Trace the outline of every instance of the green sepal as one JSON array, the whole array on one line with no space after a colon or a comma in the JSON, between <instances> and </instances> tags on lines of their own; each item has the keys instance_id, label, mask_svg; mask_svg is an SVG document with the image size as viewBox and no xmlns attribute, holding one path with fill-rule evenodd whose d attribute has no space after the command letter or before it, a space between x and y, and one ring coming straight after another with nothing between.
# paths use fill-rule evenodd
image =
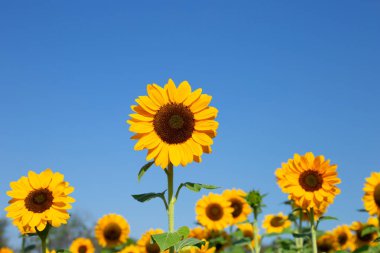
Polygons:
<instances>
[{"instance_id":1,"label":"green sepal","mask_svg":"<svg viewBox=\"0 0 380 253\"><path fill-rule=\"evenodd\" d=\"M154 163L155 162L149 162L145 164L140 170L138 174L138 181L140 181L143 176L150 168Z\"/></svg>"}]
</instances>

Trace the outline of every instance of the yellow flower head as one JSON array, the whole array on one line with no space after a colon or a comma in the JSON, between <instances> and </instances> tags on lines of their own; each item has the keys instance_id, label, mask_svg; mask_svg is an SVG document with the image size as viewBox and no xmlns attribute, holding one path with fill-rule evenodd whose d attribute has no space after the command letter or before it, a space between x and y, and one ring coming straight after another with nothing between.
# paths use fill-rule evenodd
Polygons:
<instances>
[{"instance_id":1,"label":"yellow flower head","mask_svg":"<svg viewBox=\"0 0 380 253\"><path fill-rule=\"evenodd\" d=\"M39 174L32 171L28 171L28 177L23 176L18 181L10 183L11 190L6 193L12 198L9 202L9 206L4 209L7 211L7 217L13 219L13 224L18 227L21 233L36 233L35 227L40 231L44 230L47 224L57 227L63 224L66 224L69 218L68 209L72 209L70 204L76 200L68 195L73 192L74 188L64 181L64 176L58 172L54 173L49 168Z\"/></svg>"},{"instance_id":2,"label":"yellow flower head","mask_svg":"<svg viewBox=\"0 0 380 253\"><path fill-rule=\"evenodd\" d=\"M123 216L116 214L108 214L99 219L95 228L95 236L102 247L112 248L126 242L128 238L130 231L130 227L127 221Z\"/></svg>"},{"instance_id":3,"label":"yellow flower head","mask_svg":"<svg viewBox=\"0 0 380 253\"><path fill-rule=\"evenodd\" d=\"M190 253L214 253L216 249L216 247L211 247L210 249L209 244L209 243L207 240L204 245L201 246L201 248L195 247L195 246L190 248Z\"/></svg>"},{"instance_id":4,"label":"yellow flower head","mask_svg":"<svg viewBox=\"0 0 380 253\"><path fill-rule=\"evenodd\" d=\"M151 240L151 236L157 234L161 234L165 232L161 229L150 229L142 235L140 239L137 241L137 245L140 251L140 253L160 253L160 249L158 245L156 243L152 243Z\"/></svg>"},{"instance_id":5,"label":"yellow flower head","mask_svg":"<svg viewBox=\"0 0 380 253\"><path fill-rule=\"evenodd\" d=\"M219 123L215 121L218 111L216 108L209 106L212 97L202 93L202 88L192 91L188 81L181 82L177 88L170 78L168 82L164 87L153 84L147 86L147 90L148 96L141 96L135 100L138 105L132 106L132 110L136 113L130 115L131 119L126 122L130 124L130 131L137 133L131 138L138 140L134 148L136 150L148 149L146 160L154 159L155 165L166 168L170 162L175 166L181 165L185 166L193 161L200 162L202 153L211 153L212 140L216 135L216 131Z\"/></svg>"},{"instance_id":6,"label":"yellow flower head","mask_svg":"<svg viewBox=\"0 0 380 253\"><path fill-rule=\"evenodd\" d=\"M332 234L334 235L336 244L335 248L341 250L352 249L353 247L353 236L348 225L341 225L332 230Z\"/></svg>"},{"instance_id":7,"label":"yellow flower head","mask_svg":"<svg viewBox=\"0 0 380 253\"><path fill-rule=\"evenodd\" d=\"M363 189L364 193L364 195L362 199L363 200L365 209L367 210L370 215L375 215L380 217L380 172L373 172L369 178L366 178L366 182Z\"/></svg>"},{"instance_id":8,"label":"yellow flower head","mask_svg":"<svg viewBox=\"0 0 380 253\"><path fill-rule=\"evenodd\" d=\"M0 253L13 253L13 250L7 247L4 247L0 248Z\"/></svg>"},{"instance_id":9,"label":"yellow flower head","mask_svg":"<svg viewBox=\"0 0 380 253\"><path fill-rule=\"evenodd\" d=\"M325 233L325 234L319 237L317 241L317 244L318 252L331 253L332 253L336 251L335 244L335 240L334 236L330 233Z\"/></svg>"},{"instance_id":10,"label":"yellow flower head","mask_svg":"<svg viewBox=\"0 0 380 253\"><path fill-rule=\"evenodd\" d=\"M192 238L196 238L200 240L201 240L205 239L209 237L210 231L202 227L198 226L190 230L189 236L188 237Z\"/></svg>"},{"instance_id":11,"label":"yellow flower head","mask_svg":"<svg viewBox=\"0 0 380 253\"><path fill-rule=\"evenodd\" d=\"M275 173L278 180L277 182L282 191L289 194L288 198L294 200L296 206L309 210L310 208L317 209L322 205L332 204L335 196L341 192L335 185L340 183L342 181L337 177L337 173L336 171L337 165L330 165L330 160L325 160L324 156L318 156L316 157L310 152L302 156L295 154L293 159L289 159L287 163L283 163L281 168L277 169L276 173Z\"/></svg>"},{"instance_id":12,"label":"yellow flower head","mask_svg":"<svg viewBox=\"0 0 380 253\"><path fill-rule=\"evenodd\" d=\"M231 204L231 206L233 210L232 214L233 218L232 224L235 224L243 222L247 220L250 213L252 213L252 210L244 197L248 194L243 191L244 190L238 189L226 189L222 194L222 196L226 198Z\"/></svg>"},{"instance_id":13,"label":"yellow flower head","mask_svg":"<svg viewBox=\"0 0 380 253\"><path fill-rule=\"evenodd\" d=\"M76 238L72 243L69 249L71 253L94 253L95 251L95 249L93 245L91 240L87 238Z\"/></svg>"},{"instance_id":14,"label":"yellow flower head","mask_svg":"<svg viewBox=\"0 0 380 253\"><path fill-rule=\"evenodd\" d=\"M362 235L362 231L366 228L370 226L378 227L378 220L373 217L369 217L366 223L364 223L357 221L353 222L350 227L351 230L354 231L354 239L353 246L352 250L362 247L366 245L377 245L377 243L373 242L377 237L377 233L375 232L364 235Z\"/></svg>"},{"instance_id":15,"label":"yellow flower head","mask_svg":"<svg viewBox=\"0 0 380 253\"><path fill-rule=\"evenodd\" d=\"M121 253L140 253L139 247L136 245L129 245L127 246L120 251L118 252Z\"/></svg>"},{"instance_id":16,"label":"yellow flower head","mask_svg":"<svg viewBox=\"0 0 380 253\"><path fill-rule=\"evenodd\" d=\"M233 218L232 214L233 210L229 201L226 200L223 196L212 193L207 196L203 196L196 204L196 218L199 223L205 227L210 230L221 230L225 228L232 223Z\"/></svg>"},{"instance_id":17,"label":"yellow flower head","mask_svg":"<svg viewBox=\"0 0 380 253\"><path fill-rule=\"evenodd\" d=\"M272 214L270 215L266 215L264 219L262 227L266 230L267 233L282 233L284 230L285 229L290 227L291 225L291 221L287 219L289 218L286 216L281 212L276 215Z\"/></svg>"}]
</instances>

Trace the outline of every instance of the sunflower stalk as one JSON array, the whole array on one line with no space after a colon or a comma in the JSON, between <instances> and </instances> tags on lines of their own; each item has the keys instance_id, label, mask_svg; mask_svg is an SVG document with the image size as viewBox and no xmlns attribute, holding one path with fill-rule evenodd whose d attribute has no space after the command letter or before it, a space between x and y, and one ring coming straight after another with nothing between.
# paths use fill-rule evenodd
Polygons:
<instances>
[{"instance_id":1,"label":"sunflower stalk","mask_svg":"<svg viewBox=\"0 0 380 253\"><path fill-rule=\"evenodd\" d=\"M169 163L167 170L168 190L168 200L167 202L169 203L167 212L168 216L168 219L169 233L173 233L174 231L174 205L176 201L176 198L173 194L174 174L173 165L172 163ZM171 253L175 253L174 246L173 246L169 248L169 252Z\"/></svg>"},{"instance_id":2,"label":"sunflower stalk","mask_svg":"<svg viewBox=\"0 0 380 253\"><path fill-rule=\"evenodd\" d=\"M22 235L22 240L21 253L25 253L25 249L26 239L25 235Z\"/></svg>"},{"instance_id":3,"label":"sunflower stalk","mask_svg":"<svg viewBox=\"0 0 380 253\"><path fill-rule=\"evenodd\" d=\"M258 220L258 216L259 210L257 208L253 208L254 219L253 223L254 231L254 243L255 253L259 253L261 249L261 246L259 242L259 236L258 238L259 233Z\"/></svg>"},{"instance_id":4,"label":"sunflower stalk","mask_svg":"<svg viewBox=\"0 0 380 253\"><path fill-rule=\"evenodd\" d=\"M297 251L297 253L302 253L303 251L303 238L301 237L295 239ZM302 233L302 222L303 210L301 209L298 211L300 212L299 217L298 229L297 231L298 233Z\"/></svg>"},{"instance_id":5,"label":"sunflower stalk","mask_svg":"<svg viewBox=\"0 0 380 253\"><path fill-rule=\"evenodd\" d=\"M317 242L316 229L314 217L314 209L312 208L310 208L310 215L311 231L312 247L313 253L318 253L317 246Z\"/></svg>"},{"instance_id":6,"label":"sunflower stalk","mask_svg":"<svg viewBox=\"0 0 380 253\"><path fill-rule=\"evenodd\" d=\"M47 251L47 243L48 235L51 227L52 226L48 223L43 231L38 231L37 227L36 230L37 234L41 241L41 251L42 253L46 253Z\"/></svg>"}]
</instances>

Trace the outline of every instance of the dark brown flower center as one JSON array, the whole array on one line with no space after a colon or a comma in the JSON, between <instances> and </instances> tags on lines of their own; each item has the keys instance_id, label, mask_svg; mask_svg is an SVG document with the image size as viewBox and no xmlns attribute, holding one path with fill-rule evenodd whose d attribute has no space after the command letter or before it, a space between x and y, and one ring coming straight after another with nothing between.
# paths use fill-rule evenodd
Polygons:
<instances>
[{"instance_id":1,"label":"dark brown flower center","mask_svg":"<svg viewBox=\"0 0 380 253\"><path fill-rule=\"evenodd\" d=\"M231 202L231 206L233 209L232 215L234 219L235 218L239 217L243 210L243 203L238 199L234 199L230 200Z\"/></svg>"},{"instance_id":2,"label":"dark brown flower center","mask_svg":"<svg viewBox=\"0 0 380 253\"><path fill-rule=\"evenodd\" d=\"M79 245L78 252L79 253L86 253L87 251L87 246L83 245L81 245L80 247Z\"/></svg>"},{"instance_id":3,"label":"dark brown flower center","mask_svg":"<svg viewBox=\"0 0 380 253\"><path fill-rule=\"evenodd\" d=\"M380 184L379 184L377 185L376 186L374 192L374 200L377 206L380 207Z\"/></svg>"},{"instance_id":4,"label":"dark brown flower center","mask_svg":"<svg viewBox=\"0 0 380 253\"><path fill-rule=\"evenodd\" d=\"M345 245L348 239L348 237L346 233L343 233L339 234L337 238L339 245Z\"/></svg>"},{"instance_id":5,"label":"dark brown flower center","mask_svg":"<svg viewBox=\"0 0 380 253\"><path fill-rule=\"evenodd\" d=\"M53 203L53 199L54 199L51 191L47 189L39 189L31 192L27 196L24 201L25 203L25 207L30 211L34 213L41 213L47 210L51 207Z\"/></svg>"},{"instance_id":6,"label":"dark brown flower center","mask_svg":"<svg viewBox=\"0 0 380 253\"><path fill-rule=\"evenodd\" d=\"M246 237L253 239L254 237L253 236L253 232L249 230L244 230L243 232L243 236Z\"/></svg>"},{"instance_id":7,"label":"dark brown flower center","mask_svg":"<svg viewBox=\"0 0 380 253\"><path fill-rule=\"evenodd\" d=\"M160 253L160 249L158 245L156 244L158 243L154 243L152 244L148 242L146 245L146 251L149 253Z\"/></svg>"},{"instance_id":8,"label":"dark brown flower center","mask_svg":"<svg viewBox=\"0 0 380 253\"><path fill-rule=\"evenodd\" d=\"M324 241L322 242L317 245L318 251L319 252L331 252L329 251L333 250L333 246L332 242L326 241Z\"/></svg>"},{"instance_id":9,"label":"dark brown flower center","mask_svg":"<svg viewBox=\"0 0 380 253\"><path fill-rule=\"evenodd\" d=\"M369 226L364 226L363 228L357 231L356 230L356 234L359 240L363 242L368 243L372 241L373 239L373 237L374 233L370 233L363 236L361 235L363 230L367 227Z\"/></svg>"},{"instance_id":10,"label":"dark brown flower center","mask_svg":"<svg viewBox=\"0 0 380 253\"><path fill-rule=\"evenodd\" d=\"M306 191L313 192L319 190L322 186L323 180L322 175L317 172L318 171L311 170L307 170L302 173L299 178L299 183L304 190Z\"/></svg>"},{"instance_id":11,"label":"dark brown flower center","mask_svg":"<svg viewBox=\"0 0 380 253\"><path fill-rule=\"evenodd\" d=\"M283 226L284 222L285 222L283 218L278 216L273 217L270 221L270 225L273 227L279 227Z\"/></svg>"},{"instance_id":12,"label":"dark brown flower center","mask_svg":"<svg viewBox=\"0 0 380 253\"><path fill-rule=\"evenodd\" d=\"M103 234L106 240L108 241L115 242L119 240L121 235L122 231L119 225L115 223L109 223L104 229Z\"/></svg>"},{"instance_id":13,"label":"dark brown flower center","mask_svg":"<svg viewBox=\"0 0 380 253\"><path fill-rule=\"evenodd\" d=\"M170 103L162 106L156 114L154 118L153 123L154 129L158 136L165 142L169 144L177 144L182 143L186 141L191 137L194 130L195 123L194 119L194 115L189 108L182 104Z\"/></svg>"},{"instance_id":14,"label":"dark brown flower center","mask_svg":"<svg viewBox=\"0 0 380 253\"><path fill-rule=\"evenodd\" d=\"M208 218L214 221L216 221L220 220L223 216L224 213L222 207L218 204L210 204L206 209L206 214Z\"/></svg>"}]
</instances>

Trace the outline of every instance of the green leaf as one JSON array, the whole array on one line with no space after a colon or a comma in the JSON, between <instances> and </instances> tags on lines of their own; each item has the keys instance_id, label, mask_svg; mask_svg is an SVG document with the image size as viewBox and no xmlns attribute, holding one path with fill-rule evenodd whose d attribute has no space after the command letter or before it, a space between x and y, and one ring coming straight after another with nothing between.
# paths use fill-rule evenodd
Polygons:
<instances>
[{"instance_id":1,"label":"green leaf","mask_svg":"<svg viewBox=\"0 0 380 253\"><path fill-rule=\"evenodd\" d=\"M220 187L212 185L203 184L187 182L182 184L184 185L184 186L190 190L195 192L199 192L202 188L205 189L215 189L220 188Z\"/></svg>"},{"instance_id":2,"label":"green leaf","mask_svg":"<svg viewBox=\"0 0 380 253\"><path fill-rule=\"evenodd\" d=\"M155 162L149 162L143 166L140 170L138 174L138 181L140 181L143 176L149 169L153 164Z\"/></svg>"},{"instance_id":3,"label":"green leaf","mask_svg":"<svg viewBox=\"0 0 380 253\"><path fill-rule=\"evenodd\" d=\"M160 193L152 193L154 192L141 194L132 195L132 197L136 200L140 202L145 202L150 200L154 198L165 198L165 194L166 190Z\"/></svg>"},{"instance_id":4,"label":"green leaf","mask_svg":"<svg viewBox=\"0 0 380 253\"><path fill-rule=\"evenodd\" d=\"M361 212L367 212L367 210L365 209L359 209L356 211Z\"/></svg>"},{"instance_id":5,"label":"green leaf","mask_svg":"<svg viewBox=\"0 0 380 253\"><path fill-rule=\"evenodd\" d=\"M24 252L27 252L32 250L36 248L36 245L30 245L24 248Z\"/></svg>"},{"instance_id":6,"label":"green leaf","mask_svg":"<svg viewBox=\"0 0 380 253\"><path fill-rule=\"evenodd\" d=\"M232 244L235 246L243 246L247 245L251 243L251 239L249 238L243 238L238 240L233 242Z\"/></svg>"},{"instance_id":7,"label":"green leaf","mask_svg":"<svg viewBox=\"0 0 380 253\"><path fill-rule=\"evenodd\" d=\"M361 237L363 237L370 234L374 233L378 231L376 227L372 226L368 226L364 228L361 232Z\"/></svg>"},{"instance_id":8,"label":"green leaf","mask_svg":"<svg viewBox=\"0 0 380 253\"><path fill-rule=\"evenodd\" d=\"M331 216L322 216L318 219L321 221L322 220L339 220L335 217Z\"/></svg>"},{"instance_id":9,"label":"green leaf","mask_svg":"<svg viewBox=\"0 0 380 253\"><path fill-rule=\"evenodd\" d=\"M373 241L376 242L380 242L380 237L378 237Z\"/></svg>"},{"instance_id":10,"label":"green leaf","mask_svg":"<svg viewBox=\"0 0 380 253\"><path fill-rule=\"evenodd\" d=\"M69 250L65 249L59 249L55 252L60 253L71 253Z\"/></svg>"},{"instance_id":11,"label":"green leaf","mask_svg":"<svg viewBox=\"0 0 380 253\"><path fill-rule=\"evenodd\" d=\"M176 232L171 233L167 233L152 235L151 239L152 237L153 242L157 243L160 248L161 251L167 250L169 248L176 245L178 243L190 234L190 230L188 227L184 226L179 228Z\"/></svg>"},{"instance_id":12,"label":"green leaf","mask_svg":"<svg viewBox=\"0 0 380 253\"><path fill-rule=\"evenodd\" d=\"M183 240L182 240L175 245L175 252L177 252L184 248L185 247L193 246L197 246L199 249L205 242L195 238L187 238Z\"/></svg>"},{"instance_id":13,"label":"green leaf","mask_svg":"<svg viewBox=\"0 0 380 253\"><path fill-rule=\"evenodd\" d=\"M292 233L292 234L295 238L299 238L310 237L311 235L311 233Z\"/></svg>"},{"instance_id":14,"label":"green leaf","mask_svg":"<svg viewBox=\"0 0 380 253\"><path fill-rule=\"evenodd\" d=\"M343 250L339 250L334 253L348 253L348 251Z\"/></svg>"},{"instance_id":15,"label":"green leaf","mask_svg":"<svg viewBox=\"0 0 380 253\"><path fill-rule=\"evenodd\" d=\"M367 245L364 246L359 248L352 252L355 253L363 253L368 251L369 250L369 246Z\"/></svg>"}]
</instances>

